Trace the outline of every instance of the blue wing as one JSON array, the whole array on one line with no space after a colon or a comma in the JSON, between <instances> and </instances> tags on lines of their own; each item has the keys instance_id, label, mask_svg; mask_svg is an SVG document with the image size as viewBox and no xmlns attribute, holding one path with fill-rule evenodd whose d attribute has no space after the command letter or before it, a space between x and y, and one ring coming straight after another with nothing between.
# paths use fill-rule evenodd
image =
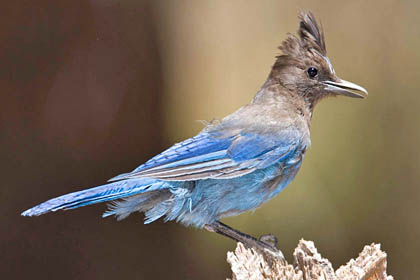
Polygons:
<instances>
[{"instance_id":1,"label":"blue wing","mask_svg":"<svg viewBox=\"0 0 420 280\"><path fill-rule=\"evenodd\" d=\"M129 173L122 174L109 180L112 181L143 177L173 181L180 181L206 179L212 178L217 179L233 178L247 174L257 169L266 167L279 161L288 159L293 156L299 145L299 139L298 134L294 131L284 131L281 135L277 134L269 134L247 133L240 132L236 134L222 137L208 132L203 132L192 138L176 144L170 148Z\"/></svg>"}]
</instances>

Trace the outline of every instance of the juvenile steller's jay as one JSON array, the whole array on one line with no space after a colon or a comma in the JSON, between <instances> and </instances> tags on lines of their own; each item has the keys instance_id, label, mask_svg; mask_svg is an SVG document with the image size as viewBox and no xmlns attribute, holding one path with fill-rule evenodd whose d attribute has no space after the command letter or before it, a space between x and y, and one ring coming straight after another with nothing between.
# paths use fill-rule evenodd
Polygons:
<instances>
[{"instance_id":1,"label":"juvenile steller's jay","mask_svg":"<svg viewBox=\"0 0 420 280\"><path fill-rule=\"evenodd\" d=\"M362 87L338 78L326 53L323 32L311 12L302 12L299 16L300 23L297 37L290 34L280 47L283 54L277 57L268 78L251 102L238 110L219 121L212 121L197 135L171 147L130 172L114 177L105 185L71 193L49 200L22 213L23 216L36 216L52 211L71 209L96 203L113 201L102 217L114 215L120 220L125 218L133 212L144 212L146 225L164 216L164 221L175 220L187 226L193 226L222 234L251 246L265 246L266 244L231 228L219 221L222 217L232 216L254 209L275 196L289 184L300 168L306 149L310 147L310 124L314 106L324 97L341 95L360 98L367 96L367 91Z\"/></svg>"}]
</instances>

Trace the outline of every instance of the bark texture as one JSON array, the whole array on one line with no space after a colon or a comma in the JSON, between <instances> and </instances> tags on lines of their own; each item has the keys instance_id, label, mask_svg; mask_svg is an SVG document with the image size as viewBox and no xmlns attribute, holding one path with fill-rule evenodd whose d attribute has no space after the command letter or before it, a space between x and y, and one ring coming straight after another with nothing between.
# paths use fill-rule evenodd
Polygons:
<instances>
[{"instance_id":1,"label":"bark texture","mask_svg":"<svg viewBox=\"0 0 420 280\"><path fill-rule=\"evenodd\" d=\"M387 256L385 252L381 251L379 244L373 244L365 246L363 250L356 259L351 259L347 264L342 266L335 271L330 262L319 254L313 242L311 241L300 240L298 245L293 254L294 261L291 265L282 257L277 258L269 254L262 254L251 248L246 248L242 243L238 243L235 252L228 252L227 259L231 266L233 275L231 280L241 280L245 279L258 280L336 280L393 280L393 276L388 276L386 272Z\"/></svg>"}]
</instances>

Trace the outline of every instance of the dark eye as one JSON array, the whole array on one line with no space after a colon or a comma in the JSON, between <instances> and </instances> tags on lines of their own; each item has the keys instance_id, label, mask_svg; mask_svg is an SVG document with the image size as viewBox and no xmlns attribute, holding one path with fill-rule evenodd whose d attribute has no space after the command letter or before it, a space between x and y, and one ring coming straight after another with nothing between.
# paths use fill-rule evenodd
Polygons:
<instances>
[{"instance_id":1,"label":"dark eye","mask_svg":"<svg viewBox=\"0 0 420 280\"><path fill-rule=\"evenodd\" d=\"M307 73L310 78L313 78L317 76L318 72L318 70L317 69L313 67L309 67L307 70Z\"/></svg>"}]
</instances>

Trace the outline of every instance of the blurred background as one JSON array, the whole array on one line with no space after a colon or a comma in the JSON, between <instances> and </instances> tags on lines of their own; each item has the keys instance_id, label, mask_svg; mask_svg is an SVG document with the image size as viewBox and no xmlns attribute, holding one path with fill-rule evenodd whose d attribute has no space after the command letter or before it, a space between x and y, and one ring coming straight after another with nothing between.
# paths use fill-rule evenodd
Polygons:
<instances>
[{"instance_id":1,"label":"blurred background","mask_svg":"<svg viewBox=\"0 0 420 280\"><path fill-rule=\"evenodd\" d=\"M229 225L256 236L273 232L279 239L279 245L289 260L300 237L313 240L321 254L331 260L336 268L358 254L367 243L378 242L388 254L388 272L398 279L415 279L420 273L417 257L420 232L419 144L420 140L419 89L420 1L278 1L172 1L114 0L34 1L25 0L3 2L0 20L0 145L2 186L0 190L1 219L0 242L0 271L5 279L149 279L222 279L231 276L225 253L235 247L234 242L208 232L159 221L146 226L142 224L142 214L136 214L120 222L112 218L101 219L105 204L33 218L20 217L22 211L55 196L101 184L117 174L129 171L172 144L194 135L203 127L198 121L223 117L250 101L268 75L279 45L289 32L296 32L298 25L297 14L300 9L311 9L324 26L329 56L339 76L363 86L370 92L367 100L336 98L320 102L315 111L312 124L312 146L296 179L278 196L254 212L223 220Z\"/></svg>"}]
</instances>

